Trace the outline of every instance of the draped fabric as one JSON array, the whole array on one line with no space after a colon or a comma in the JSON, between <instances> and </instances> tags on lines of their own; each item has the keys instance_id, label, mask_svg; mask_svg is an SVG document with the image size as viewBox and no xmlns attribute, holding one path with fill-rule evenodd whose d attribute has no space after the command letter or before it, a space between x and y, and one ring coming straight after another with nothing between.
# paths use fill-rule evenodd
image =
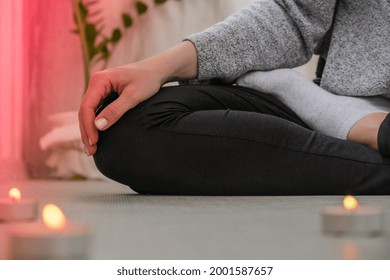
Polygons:
<instances>
[{"instance_id":1,"label":"draped fabric","mask_svg":"<svg viewBox=\"0 0 390 280\"><path fill-rule=\"evenodd\" d=\"M0 140L0 180L9 179L17 179L25 177L25 171L23 166L22 157L23 136L22 132L23 128L23 124L22 119L24 114L23 93L24 89L23 84L20 79L23 75L24 67L23 63L22 24L22 4L23 0L14 0L12 1L0 1L0 82L1 86L0 99L0 121L1 125Z\"/></svg>"}]
</instances>

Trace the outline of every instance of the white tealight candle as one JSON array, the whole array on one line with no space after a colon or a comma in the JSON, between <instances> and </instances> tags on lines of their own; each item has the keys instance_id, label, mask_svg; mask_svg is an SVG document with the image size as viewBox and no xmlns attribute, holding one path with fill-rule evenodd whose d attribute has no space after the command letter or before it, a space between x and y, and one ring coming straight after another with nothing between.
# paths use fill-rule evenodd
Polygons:
<instances>
[{"instance_id":1,"label":"white tealight candle","mask_svg":"<svg viewBox=\"0 0 390 280\"><path fill-rule=\"evenodd\" d=\"M325 208L322 212L322 223L323 231L326 233L338 235L361 236L377 236L382 234L384 230L384 218L382 209L380 207L372 206L360 206L357 200L352 196L345 196L343 203L344 207L337 206Z\"/></svg>"},{"instance_id":2,"label":"white tealight candle","mask_svg":"<svg viewBox=\"0 0 390 280\"><path fill-rule=\"evenodd\" d=\"M72 224L67 221L65 216L59 208L53 204L49 204L44 207L42 214L44 223L39 223L29 224L22 227L17 227L11 228L8 232L9 242L9 255L10 259L38 260L51 260L86 259L88 256L90 233L86 226L78 224Z\"/></svg>"},{"instance_id":3,"label":"white tealight candle","mask_svg":"<svg viewBox=\"0 0 390 280\"><path fill-rule=\"evenodd\" d=\"M9 198L0 198L0 222L5 222L27 220L31 220L36 219L37 214L38 204L36 200L23 198L22 199L20 191L16 188L12 188L9 192Z\"/></svg>"}]
</instances>

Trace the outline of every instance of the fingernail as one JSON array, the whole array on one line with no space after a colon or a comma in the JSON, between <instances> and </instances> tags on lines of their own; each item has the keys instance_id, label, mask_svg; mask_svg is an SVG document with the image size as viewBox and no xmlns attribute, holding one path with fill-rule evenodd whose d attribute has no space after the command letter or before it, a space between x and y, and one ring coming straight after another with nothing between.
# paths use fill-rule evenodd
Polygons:
<instances>
[{"instance_id":1,"label":"fingernail","mask_svg":"<svg viewBox=\"0 0 390 280\"><path fill-rule=\"evenodd\" d=\"M91 140L91 139L88 138L89 145L92 146L93 144Z\"/></svg>"},{"instance_id":2,"label":"fingernail","mask_svg":"<svg viewBox=\"0 0 390 280\"><path fill-rule=\"evenodd\" d=\"M88 156L90 156L90 153L89 153L86 145L84 145L84 153Z\"/></svg>"},{"instance_id":3,"label":"fingernail","mask_svg":"<svg viewBox=\"0 0 390 280\"><path fill-rule=\"evenodd\" d=\"M108 123L106 119L105 118L101 118L96 121L95 122L96 127L100 130L104 129L107 125Z\"/></svg>"}]
</instances>

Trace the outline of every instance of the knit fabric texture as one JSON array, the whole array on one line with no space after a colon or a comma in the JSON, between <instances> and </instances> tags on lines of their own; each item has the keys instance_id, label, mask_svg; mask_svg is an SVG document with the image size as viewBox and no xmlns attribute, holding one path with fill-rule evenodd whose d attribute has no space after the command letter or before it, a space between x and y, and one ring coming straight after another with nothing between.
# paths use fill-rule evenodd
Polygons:
<instances>
[{"instance_id":1,"label":"knit fabric texture","mask_svg":"<svg viewBox=\"0 0 390 280\"><path fill-rule=\"evenodd\" d=\"M251 4L237 12L225 20L199 33L190 35L187 39L193 42L198 52L198 80L219 79L229 83L234 82L237 78L250 71L257 70L266 71L275 69L296 67L304 64L309 61L313 54L318 54L327 60L322 78L321 87L336 94L352 96L372 96L390 93L390 0L369 1L361 0L255 0Z\"/></svg>"}]
</instances>

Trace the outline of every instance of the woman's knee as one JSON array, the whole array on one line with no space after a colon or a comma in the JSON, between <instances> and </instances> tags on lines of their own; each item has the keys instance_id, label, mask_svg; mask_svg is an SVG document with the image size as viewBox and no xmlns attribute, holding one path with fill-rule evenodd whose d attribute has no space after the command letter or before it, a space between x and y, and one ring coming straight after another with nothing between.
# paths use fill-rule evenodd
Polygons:
<instances>
[{"instance_id":1,"label":"woman's knee","mask_svg":"<svg viewBox=\"0 0 390 280\"><path fill-rule=\"evenodd\" d=\"M162 91L150 99L142 103L135 108L124 114L121 119L106 131L100 131L97 152L94 157L95 163L98 169L102 174L111 179L127 185L138 192L152 192L151 187L154 183L149 182L153 177L153 182L158 181L158 166L161 166L163 160L159 155L164 151L168 150L164 145L169 145L168 141L163 140L161 136L162 132L159 128L169 120L173 120L183 112L183 107L175 98L178 92L176 88L170 88Z\"/></svg>"},{"instance_id":2,"label":"woman's knee","mask_svg":"<svg viewBox=\"0 0 390 280\"><path fill-rule=\"evenodd\" d=\"M148 125L145 119L142 105L138 106L124 114L113 126L106 130L99 132L99 140L97 144L97 151L94 157L96 166L102 174L111 179L127 185L132 184L132 178L139 173L139 165L145 155L149 145Z\"/></svg>"}]
</instances>

